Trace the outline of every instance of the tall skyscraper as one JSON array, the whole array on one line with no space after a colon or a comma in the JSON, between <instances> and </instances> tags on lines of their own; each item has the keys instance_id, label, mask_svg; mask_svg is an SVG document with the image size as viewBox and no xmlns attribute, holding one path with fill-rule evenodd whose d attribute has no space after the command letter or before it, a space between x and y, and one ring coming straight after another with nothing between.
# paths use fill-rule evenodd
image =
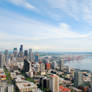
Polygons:
<instances>
[{"instance_id":1,"label":"tall skyscraper","mask_svg":"<svg viewBox=\"0 0 92 92\"><path fill-rule=\"evenodd\" d=\"M39 62L39 55L40 54L36 53L35 58L35 62Z\"/></svg>"},{"instance_id":2,"label":"tall skyscraper","mask_svg":"<svg viewBox=\"0 0 92 92\"><path fill-rule=\"evenodd\" d=\"M17 48L14 48L13 51L14 57L17 57L18 53L18 52Z\"/></svg>"},{"instance_id":3,"label":"tall skyscraper","mask_svg":"<svg viewBox=\"0 0 92 92\"><path fill-rule=\"evenodd\" d=\"M8 50L4 50L6 51L4 52L5 56L8 56L9 54Z\"/></svg>"},{"instance_id":4,"label":"tall skyscraper","mask_svg":"<svg viewBox=\"0 0 92 92\"><path fill-rule=\"evenodd\" d=\"M41 77L39 82L41 83L39 83L41 88L43 89L44 88L48 90L49 90L49 84L50 78L45 77Z\"/></svg>"},{"instance_id":5,"label":"tall skyscraper","mask_svg":"<svg viewBox=\"0 0 92 92\"><path fill-rule=\"evenodd\" d=\"M82 86L83 82L83 75L81 71L77 70L76 70L74 74L74 83L75 87Z\"/></svg>"},{"instance_id":6,"label":"tall skyscraper","mask_svg":"<svg viewBox=\"0 0 92 92\"><path fill-rule=\"evenodd\" d=\"M51 64L53 69L57 68L57 66L58 66L56 61L53 61L52 64Z\"/></svg>"},{"instance_id":7,"label":"tall skyscraper","mask_svg":"<svg viewBox=\"0 0 92 92\"><path fill-rule=\"evenodd\" d=\"M30 66L30 64L28 60L26 59L24 59L24 63L23 70L25 72L29 72Z\"/></svg>"},{"instance_id":8,"label":"tall skyscraper","mask_svg":"<svg viewBox=\"0 0 92 92\"><path fill-rule=\"evenodd\" d=\"M20 52L23 52L23 45L20 45Z\"/></svg>"},{"instance_id":9,"label":"tall skyscraper","mask_svg":"<svg viewBox=\"0 0 92 92\"><path fill-rule=\"evenodd\" d=\"M5 62L8 62L9 54L8 50L5 50L4 55L5 53Z\"/></svg>"},{"instance_id":10,"label":"tall skyscraper","mask_svg":"<svg viewBox=\"0 0 92 92\"><path fill-rule=\"evenodd\" d=\"M3 67L5 63L5 55L1 53L0 54L0 68L4 68Z\"/></svg>"},{"instance_id":11,"label":"tall skyscraper","mask_svg":"<svg viewBox=\"0 0 92 92\"><path fill-rule=\"evenodd\" d=\"M25 50L24 52L24 56L28 57L28 50Z\"/></svg>"},{"instance_id":12,"label":"tall skyscraper","mask_svg":"<svg viewBox=\"0 0 92 92\"><path fill-rule=\"evenodd\" d=\"M61 59L60 62L60 70L62 70L64 63L64 59Z\"/></svg>"},{"instance_id":13,"label":"tall skyscraper","mask_svg":"<svg viewBox=\"0 0 92 92\"><path fill-rule=\"evenodd\" d=\"M32 49L29 49L29 59L32 63L33 57Z\"/></svg>"},{"instance_id":14,"label":"tall skyscraper","mask_svg":"<svg viewBox=\"0 0 92 92\"><path fill-rule=\"evenodd\" d=\"M20 57L23 57L23 45L20 45L20 49L19 54Z\"/></svg>"},{"instance_id":15,"label":"tall skyscraper","mask_svg":"<svg viewBox=\"0 0 92 92\"><path fill-rule=\"evenodd\" d=\"M59 77L55 74L54 74L50 76L50 87L49 87L51 91L52 92L59 92Z\"/></svg>"}]
</instances>

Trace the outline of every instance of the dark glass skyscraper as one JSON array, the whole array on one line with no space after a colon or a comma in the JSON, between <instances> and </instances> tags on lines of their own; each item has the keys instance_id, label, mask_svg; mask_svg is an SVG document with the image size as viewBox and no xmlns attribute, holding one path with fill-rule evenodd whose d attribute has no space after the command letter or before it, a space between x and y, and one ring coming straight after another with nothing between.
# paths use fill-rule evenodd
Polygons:
<instances>
[{"instance_id":1,"label":"dark glass skyscraper","mask_svg":"<svg viewBox=\"0 0 92 92\"><path fill-rule=\"evenodd\" d=\"M23 45L20 45L20 49L19 56L22 57L23 57Z\"/></svg>"},{"instance_id":2,"label":"dark glass skyscraper","mask_svg":"<svg viewBox=\"0 0 92 92\"><path fill-rule=\"evenodd\" d=\"M23 45L20 45L20 52L23 52Z\"/></svg>"},{"instance_id":3,"label":"dark glass skyscraper","mask_svg":"<svg viewBox=\"0 0 92 92\"><path fill-rule=\"evenodd\" d=\"M24 56L28 57L28 50L25 50L24 52Z\"/></svg>"}]
</instances>

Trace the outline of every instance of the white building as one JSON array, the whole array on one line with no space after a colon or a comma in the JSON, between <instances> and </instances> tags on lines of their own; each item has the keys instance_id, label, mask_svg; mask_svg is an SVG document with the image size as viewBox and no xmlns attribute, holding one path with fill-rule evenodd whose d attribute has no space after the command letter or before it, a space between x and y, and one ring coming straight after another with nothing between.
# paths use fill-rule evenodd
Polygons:
<instances>
[{"instance_id":1,"label":"white building","mask_svg":"<svg viewBox=\"0 0 92 92\"><path fill-rule=\"evenodd\" d=\"M14 86L12 85L8 85L8 92L14 92Z\"/></svg>"},{"instance_id":2,"label":"white building","mask_svg":"<svg viewBox=\"0 0 92 92\"><path fill-rule=\"evenodd\" d=\"M52 92L59 92L59 77L56 75L54 74L50 76L50 87L49 87Z\"/></svg>"},{"instance_id":3,"label":"white building","mask_svg":"<svg viewBox=\"0 0 92 92\"><path fill-rule=\"evenodd\" d=\"M11 84L4 83L0 83L0 92L14 92L14 86Z\"/></svg>"},{"instance_id":4,"label":"white building","mask_svg":"<svg viewBox=\"0 0 92 92\"><path fill-rule=\"evenodd\" d=\"M35 84L31 82L26 81L21 83L16 83L16 85L18 88L20 92L37 92L37 85L35 85Z\"/></svg>"}]
</instances>

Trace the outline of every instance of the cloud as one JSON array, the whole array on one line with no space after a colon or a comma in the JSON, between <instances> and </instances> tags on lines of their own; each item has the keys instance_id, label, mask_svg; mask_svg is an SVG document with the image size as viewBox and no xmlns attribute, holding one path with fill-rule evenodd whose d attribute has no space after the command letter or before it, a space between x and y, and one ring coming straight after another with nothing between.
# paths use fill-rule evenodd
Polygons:
<instances>
[{"instance_id":1,"label":"cloud","mask_svg":"<svg viewBox=\"0 0 92 92\"><path fill-rule=\"evenodd\" d=\"M91 14L92 16L92 10L91 12L92 8L92 0L47 0L41 1L43 0L36 0L38 1L32 0L33 1L29 0L4 0L7 1L15 5L23 7L29 9L37 11L37 13L38 13L43 16L48 16L48 18L51 18L57 21L61 20L62 19L70 16L71 17L77 21L78 23L79 21L84 23L85 22L91 25L92 27L92 18ZM33 2L34 5L30 4Z\"/></svg>"},{"instance_id":2,"label":"cloud","mask_svg":"<svg viewBox=\"0 0 92 92\"><path fill-rule=\"evenodd\" d=\"M61 22L59 25L55 26L51 24L46 23L41 21L36 20L22 16L15 13L4 10L0 10L1 13L0 18L0 45L3 49L6 48L12 48L16 46L19 46L20 43L22 43L24 44L26 48L33 48L38 49L38 48L43 50L44 49L48 49L48 51L53 50L57 50L57 49L61 51L61 50L64 51L64 50L69 51L71 50L76 51L79 49L80 52L80 49L85 50L85 49L87 45L91 47L87 49L90 49L92 47L92 43L91 45L90 42L92 40L88 40L89 36L90 38L92 34L92 32L87 33L83 34L79 34L81 33L75 31L72 27L72 26L65 22Z\"/></svg>"},{"instance_id":3,"label":"cloud","mask_svg":"<svg viewBox=\"0 0 92 92\"><path fill-rule=\"evenodd\" d=\"M49 25L45 23L38 21L27 18L21 16L17 16L16 20L11 18L12 17L7 18L6 16L6 18L2 16L1 18L1 22L0 25L1 31L5 32L5 35L7 32L7 39L15 39L19 40L17 39L30 40L37 40L50 39L54 39L61 38L59 39L66 38L83 38L89 36L85 34L82 34L75 32L74 31L71 27L71 26L66 23L61 23L57 26ZM6 39L5 37L4 39Z\"/></svg>"},{"instance_id":4,"label":"cloud","mask_svg":"<svg viewBox=\"0 0 92 92\"><path fill-rule=\"evenodd\" d=\"M8 0L8 2L9 2L18 6L19 6L33 10L36 10L36 7L31 4L26 0Z\"/></svg>"},{"instance_id":5,"label":"cloud","mask_svg":"<svg viewBox=\"0 0 92 92\"><path fill-rule=\"evenodd\" d=\"M58 38L62 39L63 38L85 38L89 37L92 32L87 33L83 34L81 34L77 32L73 29L72 29L71 25L68 24L64 22L61 22L58 26L54 26L51 24L49 24L39 21L25 17L12 12L8 12L3 10L2 12L1 10L2 15L0 17L0 26L1 32L5 33L6 36L7 33L7 39L11 39L9 38L16 39L31 40L51 39L55 39ZM7 13L8 16L7 17L5 13ZM3 38L6 39L5 37Z\"/></svg>"},{"instance_id":6,"label":"cloud","mask_svg":"<svg viewBox=\"0 0 92 92\"><path fill-rule=\"evenodd\" d=\"M85 21L85 22L90 24L91 26L92 24L92 15L91 17L92 13L92 0L47 0L48 4L49 2L50 7L52 7L54 9L59 9L60 13L62 10L64 12L73 18L77 21Z\"/></svg>"}]
</instances>

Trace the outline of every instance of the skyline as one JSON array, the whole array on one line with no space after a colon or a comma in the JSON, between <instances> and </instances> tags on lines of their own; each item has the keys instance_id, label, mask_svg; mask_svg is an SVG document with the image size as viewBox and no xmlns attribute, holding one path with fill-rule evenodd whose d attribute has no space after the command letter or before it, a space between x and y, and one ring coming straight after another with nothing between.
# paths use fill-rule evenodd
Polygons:
<instances>
[{"instance_id":1,"label":"skyline","mask_svg":"<svg viewBox=\"0 0 92 92\"><path fill-rule=\"evenodd\" d=\"M1 0L0 3L0 50L9 49L11 50L14 47L20 47L18 46L22 43L24 45L25 49L30 48L32 48L38 50L38 49L42 51L46 50L47 51L67 51L88 52L92 52L92 42L91 44L92 36L92 15L91 17L92 11L91 12L92 6L92 1L90 0L74 0L76 1L68 0L43 0L45 1L40 0L36 1L32 0Z\"/></svg>"}]
</instances>

